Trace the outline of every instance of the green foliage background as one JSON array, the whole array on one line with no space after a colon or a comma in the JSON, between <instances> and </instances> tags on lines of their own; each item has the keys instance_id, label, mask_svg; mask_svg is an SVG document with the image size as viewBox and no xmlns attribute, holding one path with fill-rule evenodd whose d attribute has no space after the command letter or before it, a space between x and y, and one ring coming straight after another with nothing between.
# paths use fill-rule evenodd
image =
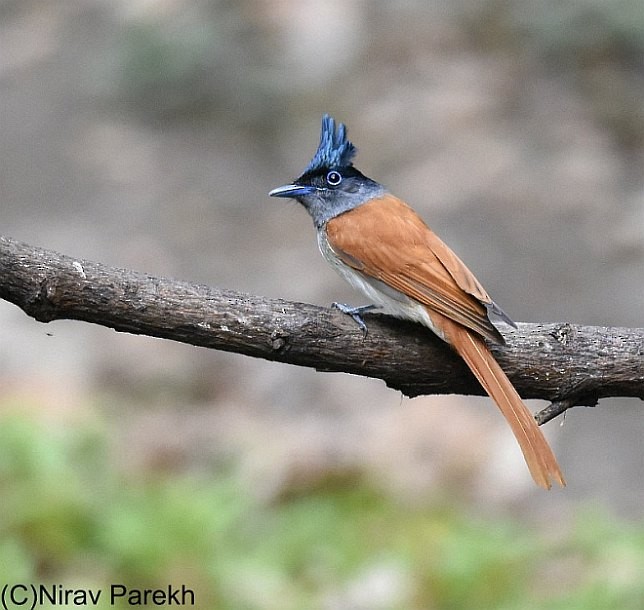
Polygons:
<instances>
[{"instance_id":1,"label":"green foliage background","mask_svg":"<svg viewBox=\"0 0 644 610\"><path fill-rule=\"evenodd\" d=\"M644 594L644 526L617 522L593 511L580 513L570 527L538 530L512 519L482 518L472 514L475 508L446 504L421 507L401 506L362 481L354 485L338 484L288 497L270 505L257 500L233 470L195 474L127 474L110 465L106 431L95 425L52 426L25 415L4 415L0 422L0 561L3 583L60 583L67 587L109 590L111 583L122 583L137 589L185 585L195 592L197 607L244 610L357 607L424 609L602 609L639 610ZM351 601L356 590L383 581L394 582L395 602L360 607Z\"/></svg>"}]
</instances>

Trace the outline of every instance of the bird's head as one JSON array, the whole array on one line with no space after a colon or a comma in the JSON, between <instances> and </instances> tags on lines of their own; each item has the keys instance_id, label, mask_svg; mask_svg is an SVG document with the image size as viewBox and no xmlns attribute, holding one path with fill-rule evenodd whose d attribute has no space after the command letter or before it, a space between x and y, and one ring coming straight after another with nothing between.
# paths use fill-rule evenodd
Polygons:
<instances>
[{"instance_id":1,"label":"bird's head","mask_svg":"<svg viewBox=\"0 0 644 610\"><path fill-rule=\"evenodd\" d=\"M347 131L345 125L340 123L337 128L334 119L328 115L323 115L320 142L315 155L302 175L290 184L273 189L268 195L275 197L294 198L304 206L312 217L316 227L321 228L331 219L385 193L383 186L365 176L353 166L352 160L356 153L356 148L347 138Z\"/></svg>"}]
</instances>

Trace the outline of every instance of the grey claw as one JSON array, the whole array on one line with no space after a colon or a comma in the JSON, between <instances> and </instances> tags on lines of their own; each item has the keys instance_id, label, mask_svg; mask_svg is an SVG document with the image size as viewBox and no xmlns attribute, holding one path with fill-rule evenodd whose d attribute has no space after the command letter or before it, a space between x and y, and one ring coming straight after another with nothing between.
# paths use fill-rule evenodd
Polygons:
<instances>
[{"instance_id":1,"label":"grey claw","mask_svg":"<svg viewBox=\"0 0 644 610\"><path fill-rule=\"evenodd\" d=\"M345 304L334 302L332 306L345 314L349 315L358 325L362 331L365 339L367 337L368 329L362 317L363 313L377 309L377 306L373 304L356 307L352 307Z\"/></svg>"}]
</instances>

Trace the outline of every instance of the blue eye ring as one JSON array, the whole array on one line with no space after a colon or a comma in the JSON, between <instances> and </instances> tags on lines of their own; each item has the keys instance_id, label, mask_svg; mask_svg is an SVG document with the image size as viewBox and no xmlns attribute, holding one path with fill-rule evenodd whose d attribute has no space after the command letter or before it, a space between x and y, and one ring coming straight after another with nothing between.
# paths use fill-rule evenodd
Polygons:
<instances>
[{"instance_id":1,"label":"blue eye ring","mask_svg":"<svg viewBox=\"0 0 644 610\"><path fill-rule=\"evenodd\" d=\"M327 184L332 187L336 187L342 182L343 178L339 172L335 170L332 170L327 173L326 180Z\"/></svg>"}]
</instances>

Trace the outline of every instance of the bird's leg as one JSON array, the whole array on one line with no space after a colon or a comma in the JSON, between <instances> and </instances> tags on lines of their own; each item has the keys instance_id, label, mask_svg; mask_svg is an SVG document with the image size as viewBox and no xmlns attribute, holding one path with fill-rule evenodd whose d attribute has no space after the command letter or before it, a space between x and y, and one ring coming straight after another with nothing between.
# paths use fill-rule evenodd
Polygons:
<instances>
[{"instance_id":1,"label":"bird's leg","mask_svg":"<svg viewBox=\"0 0 644 610\"><path fill-rule=\"evenodd\" d=\"M346 314L351 316L361 329L365 339L368 333L368 329L362 317L363 313L378 309L378 306L373 304L356 307L352 307L348 305L336 302L334 302L331 306Z\"/></svg>"}]
</instances>

